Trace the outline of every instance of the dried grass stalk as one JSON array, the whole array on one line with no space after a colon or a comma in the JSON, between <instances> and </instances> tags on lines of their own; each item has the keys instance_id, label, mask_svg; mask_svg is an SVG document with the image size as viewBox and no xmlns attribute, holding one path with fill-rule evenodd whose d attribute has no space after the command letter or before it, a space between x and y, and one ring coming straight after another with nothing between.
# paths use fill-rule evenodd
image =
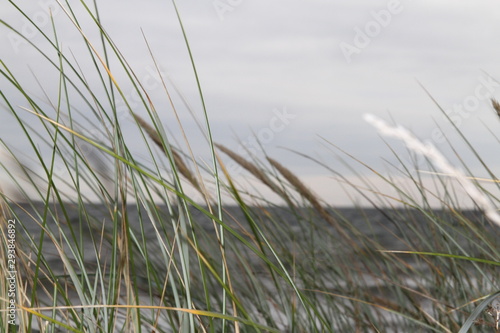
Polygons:
<instances>
[{"instance_id":1,"label":"dried grass stalk","mask_svg":"<svg viewBox=\"0 0 500 333\"><path fill-rule=\"evenodd\" d=\"M159 135L156 130L143 119L139 116L135 114L133 114L133 116L140 126L145 130L148 135L161 149L165 151L164 146L163 148L163 143Z\"/></svg>"},{"instance_id":2,"label":"dried grass stalk","mask_svg":"<svg viewBox=\"0 0 500 333\"><path fill-rule=\"evenodd\" d=\"M333 226L342 237L346 240L352 241L352 237L348 235L346 231L339 225L337 220L332 217L328 212L321 204L317 197L306 187L300 179L296 176L287 168L275 160L267 156L267 159L273 167L277 169L280 173L296 190L302 197L309 201L312 206L322 218L326 220L329 224ZM361 250L358 245L353 242L351 242L353 246L357 250Z\"/></svg>"},{"instance_id":3,"label":"dried grass stalk","mask_svg":"<svg viewBox=\"0 0 500 333\"><path fill-rule=\"evenodd\" d=\"M280 173L297 191L300 194L307 200L310 202L314 209L324 218L329 221L334 221L330 214L325 210L316 197L299 179L298 177L293 174L290 170L275 160L267 156L267 159L273 167L275 167Z\"/></svg>"},{"instance_id":4,"label":"dried grass stalk","mask_svg":"<svg viewBox=\"0 0 500 333\"><path fill-rule=\"evenodd\" d=\"M494 109L497 113L497 114L500 118L500 104L497 100L493 99L491 99L492 105Z\"/></svg>"},{"instance_id":5,"label":"dried grass stalk","mask_svg":"<svg viewBox=\"0 0 500 333\"><path fill-rule=\"evenodd\" d=\"M178 152L172 146L171 150L174 163L177 168L178 172L182 175L195 187L201 192L201 188L198 182ZM134 117L138 123L146 132L156 145L160 147L168 157L168 152L162 141L160 136L156 130L143 119L137 115L133 114Z\"/></svg>"},{"instance_id":6,"label":"dried grass stalk","mask_svg":"<svg viewBox=\"0 0 500 333\"><path fill-rule=\"evenodd\" d=\"M245 169L276 193L281 196L285 193L280 189L266 176L264 172L253 164L245 159L243 157L222 145L216 143L215 146L227 155Z\"/></svg>"}]
</instances>

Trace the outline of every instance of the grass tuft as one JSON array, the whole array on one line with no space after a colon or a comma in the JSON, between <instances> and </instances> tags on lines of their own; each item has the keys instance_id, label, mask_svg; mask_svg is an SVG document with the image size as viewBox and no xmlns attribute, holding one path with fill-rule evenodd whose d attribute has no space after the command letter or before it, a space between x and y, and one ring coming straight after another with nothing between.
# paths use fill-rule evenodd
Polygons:
<instances>
[{"instance_id":1,"label":"grass tuft","mask_svg":"<svg viewBox=\"0 0 500 333\"><path fill-rule=\"evenodd\" d=\"M201 85L185 27L174 3L202 104L200 133L187 132L179 119L178 106L163 81L164 92L179 125L187 152L171 144L177 138L168 137L160 120L167 116L155 101L105 29L95 4L60 2L61 12L73 25L70 29L51 16L50 29L29 18L27 5L8 2L13 16L39 33L39 38L30 39L0 16L0 29L29 47L43 71L33 70L34 80L24 78L17 64L0 61L0 112L16 127L17 141L23 144L22 152L2 136L6 157L0 159L0 167L7 177L0 187L0 302L0 332L334 332L499 332L498 268L500 264L498 196L474 176L460 155L460 148L449 142L463 168L453 166L433 147L423 144L402 127L391 127L379 119L368 118L384 134L404 140L411 155L424 154L426 165L401 160L399 151L387 144L398 163L388 165L390 173L377 171L354 156L337 148L348 160L342 161L357 178L358 185L331 167L299 152L305 160L323 167L347 189L346 196L355 191L372 206L341 208L326 205L296 174L272 157L247 159L223 145L214 143ZM227 156L282 199L280 205L239 185L224 163ZM201 135L212 158L210 165L200 162L191 150L191 142ZM83 52L76 54L60 46L69 42L61 37L61 28L79 34ZM459 129L451 122L463 142L497 186L497 177ZM462 192L475 204L476 210L462 210L459 199ZM45 74L56 78L55 91L45 91ZM391 187L391 193L374 186L373 178ZM128 135L131 127L141 132L136 138ZM499 102L492 100L493 109L500 115ZM155 68L159 68L151 49L147 43ZM30 81L43 82L36 91ZM432 207L430 201L439 201L440 208ZM196 198L188 189L196 188ZM368 174L357 171L360 165ZM133 94L124 93L129 86Z\"/></svg>"}]
</instances>

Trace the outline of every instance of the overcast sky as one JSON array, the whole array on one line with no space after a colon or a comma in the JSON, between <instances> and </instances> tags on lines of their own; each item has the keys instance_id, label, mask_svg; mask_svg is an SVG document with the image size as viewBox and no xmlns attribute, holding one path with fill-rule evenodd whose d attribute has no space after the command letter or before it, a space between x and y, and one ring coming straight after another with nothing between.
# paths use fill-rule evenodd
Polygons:
<instances>
[{"instance_id":1,"label":"overcast sky","mask_svg":"<svg viewBox=\"0 0 500 333\"><path fill-rule=\"evenodd\" d=\"M259 137L268 154L292 169L331 205L347 205L352 203L335 180L335 176L314 163L285 149L293 149L320 160L354 181L356 177L335 157L338 153L325 139L383 172L387 171L383 159L396 164L396 159L375 130L363 120L363 114L370 113L406 126L422 139L431 141L457 163L436 124L452 139L459 152L468 162L478 177L487 176L461 142L425 90L429 92L468 137L494 172L500 170L499 144L489 131L500 134L500 122L488 102L491 97L500 98L500 85L494 81L500 77L500 26L498 1L404 1L275 0L214 0L201 1L179 0L178 6L194 56L215 140L236 151L241 150L241 144L254 149L253 136ZM170 1L97 0L104 27L148 90L162 119L174 134L178 133L174 116L159 82L144 35L162 72L187 100L200 119L202 114L199 96L181 31ZM17 43L3 25L0 29L0 59L42 100L46 99L33 77L38 77L50 99L57 96L58 76L27 43ZM84 67L90 65L81 38L62 11L53 9L60 45ZM33 43L43 45L42 35L28 29L26 22L8 2L0 3L0 18L28 36ZM209 155L194 122L183 106L179 104L183 123L200 158L207 159ZM48 34L52 29L46 14L48 0L19 3L31 19L39 21ZM11 117L1 102L0 136L6 142L21 149ZM95 43L98 36L83 12L81 5L76 2L74 8ZM133 91L122 72L116 75L126 94ZM397 141L388 139L406 161L405 151ZM0 78L0 89L6 93L12 92L5 80ZM83 110L85 105L73 105Z\"/></svg>"}]
</instances>

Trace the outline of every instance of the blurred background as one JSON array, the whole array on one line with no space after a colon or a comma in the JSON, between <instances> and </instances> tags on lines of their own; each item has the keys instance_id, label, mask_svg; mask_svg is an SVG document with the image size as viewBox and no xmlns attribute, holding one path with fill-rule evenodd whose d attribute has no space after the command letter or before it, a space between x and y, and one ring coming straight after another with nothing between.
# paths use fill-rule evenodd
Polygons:
<instances>
[{"instance_id":1,"label":"blurred background","mask_svg":"<svg viewBox=\"0 0 500 333\"><path fill-rule=\"evenodd\" d=\"M444 112L476 149L492 172L499 171L498 136L500 132L500 122L489 100L499 96L500 22L497 17L500 7L498 1L399 1L279 0L275 1L215 0L200 2L180 0L177 4L194 58L215 140L249 159L263 158L266 154L286 165L329 204L339 206L368 203L365 198L345 186L345 180L364 186L357 173L364 175L385 193L393 191L374 174L342 153L339 148L382 173L397 179L398 158L417 170L428 168L423 158L412 156L397 140L380 138L374 128L363 120L363 114L370 113L408 128L422 140L432 142L457 166L462 158L475 176L491 178L446 118ZM189 56L172 3L165 1L108 1L96 1L104 28L123 55L150 96L163 123L177 145L183 147L180 128L164 89L161 77L170 91L181 122L199 161L209 163L210 153L195 119L203 120L202 106ZM0 27L0 60L40 104L55 115L54 106L59 94L59 72L28 43L11 32L5 24L20 31L33 43L58 59L40 31L36 31L10 2L1 2L0 17L4 22ZM86 68L94 68L80 34L55 0L41 0L17 4L51 39L55 37L51 17L56 28L59 45L78 66L90 84L98 81L97 75ZM5 101L0 99L0 138L10 147L22 153L27 143ZM22 108L31 108L4 77L0 77L0 89L20 115L37 128L41 123ZM111 71L136 112L147 119L147 115L125 73L112 63ZM127 113L124 104L117 107L131 147L141 154L141 146L136 125ZM83 5L74 3L73 7L88 38L101 50L99 32L89 18ZM88 107L75 96L71 100L71 107L85 115ZM293 151L305 154L333 169L346 179L339 182L336 174ZM235 168L236 178L252 186L251 177ZM82 128L92 129L92 119L79 118ZM396 156L387 148L388 143L398 152ZM94 12L94 4L89 2L88 7ZM433 175L424 175L431 183Z\"/></svg>"}]
</instances>

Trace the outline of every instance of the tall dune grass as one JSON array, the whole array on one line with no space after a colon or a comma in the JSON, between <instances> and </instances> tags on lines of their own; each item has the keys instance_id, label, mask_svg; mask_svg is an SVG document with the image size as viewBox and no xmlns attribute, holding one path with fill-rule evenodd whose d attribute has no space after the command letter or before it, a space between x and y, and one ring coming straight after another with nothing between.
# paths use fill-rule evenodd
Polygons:
<instances>
[{"instance_id":1,"label":"tall dune grass","mask_svg":"<svg viewBox=\"0 0 500 333\"><path fill-rule=\"evenodd\" d=\"M198 116L212 161L202 165L190 151L190 133L181 138L173 137L161 120L163 115L102 25L97 10L85 4L83 13L68 2L62 7L81 37L92 67L82 69L71 53L62 47L55 21L50 33L30 21L43 38L32 41L0 19L2 29L24 39L59 76L57 96L46 103L32 93L11 64L0 61L1 84L9 89L1 92L1 113L11 116L28 150L23 152L4 144L11 163L0 161L16 191L1 190L1 258L15 257L15 270L11 269L7 260L0 260L0 327L7 332L246 332L498 332L498 307L500 251L498 246L499 228L480 211L463 211L456 200L457 190L445 176L435 175L435 188L426 187L412 165L403 164L395 171L411 181L422 197L416 198L395 180L364 166L396 190L397 196L386 195L359 175L366 188L352 184L329 166L305 156L372 200L368 193L378 194L371 208L336 209L321 200L294 174L275 159L248 160L220 144L214 142L210 131L209 112L204 108ZM248 177L254 177L283 200L280 206L246 191L226 167L227 157L242 166ZM132 107L122 87L131 85L143 103L138 107ZM498 198L473 181L474 189L493 205L498 203ZM100 35L91 37L78 23L89 17ZM177 113L180 106L171 101L168 81L162 76L164 93L172 103L171 112ZM426 202L440 197L442 209L432 209ZM144 150L134 153L130 140L140 140ZM133 124L138 135L132 138L123 130ZM13 296L8 294L12 270L16 288ZM29 22L23 7L9 2ZM15 220L15 243L9 234ZM126 114L119 112L119 104L128 106ZM196 76L195 55L189 54ZM438 171L430 159L428 169ZM197 79L201 99L204 105L201 85ZM8 312L11 301L16 311ZM352 157L351 163L363 163Z\"/></svg>"}]
</instances>

